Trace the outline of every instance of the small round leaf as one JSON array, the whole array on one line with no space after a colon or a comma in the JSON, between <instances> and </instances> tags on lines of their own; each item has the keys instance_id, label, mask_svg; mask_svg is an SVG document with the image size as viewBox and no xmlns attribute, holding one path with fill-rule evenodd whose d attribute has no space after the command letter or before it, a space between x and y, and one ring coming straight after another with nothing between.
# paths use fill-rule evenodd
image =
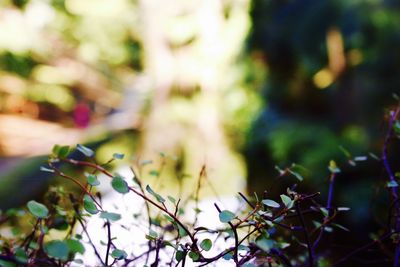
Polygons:
<instances>
[{"instance_id":1,"label":"small round leaf","mask_svg":"<svg viewBox=\"0 0 400 267\"><path fill-rule=\"evenodd\" d=\"M184 258L186 255L187 254L183 251L179 250L176 251L175 259L179 262L184 259Z\"/></svg>"},{"instance_id":2,"label":"small round leaf","mask_svg":"<svg viewBox=\"0 0 400 267\"><path fill-rule=\"evenodd\" d=\"M279 208L280 206L280 204L272 200L268 199L264 199L263 201L262 199L262 203L267 206L274 208Z\"/></svg>"},{"instance_id":3,"label":"small round leaf","mask_svg":"<svg viewBox=\"0 0 400 267\"><path fill-rule=\"evenodd\" d=\"M15 251L15 257L18 262L21 263L25 264L28 263L28 257L24 249L22 248L16 248Z\"/></svg>"},{"instance_id":4,"label":"small round leaf","mask_svg":"<svg viewBox=\"0 0 400 267\"><path fill-rule=\"evenodd\" d=\"M116 175L112 180L111 184L114 190L122 194L125 194L129 192L129 188L127 183L120 175Z\"/></svg>"},{"instance_id":5,"label":"small round leaf","mask_svg":"<svg viewBox=\"0 0 400 267\"><path fill-rule=\"evenodd\" d=\"M148 192L157 199L158 202L163 203L165 202L165 200L162 196L155 192L153 190L148 184L146 187L146 191Z\"/></svg>"},{"instance_id":6,"label":"small round leaf","mask_svg":"<svg viewBox=\"0 0 400 267\"><path fill-rule=\"evenodd\" d=\"M62 260L64 260L64 261L68 259L69 250L68 246L65 242L58 240L54 240L49 242L43 247L45 248L45 252L51 257Z\"/></svg>"},{"instance_id":7,"label":"small round leaf","mask_svg":"<svg viewBox=\"0 0 400 267\"><path fill-rule=\"evenodd\" d=\"M83 245L79 240L73 239L69 239L65 241L70 251L74 253L79 253L83 255L85 251L85 247Z\"/></svg>"},{"instance_id":8,"label":"small round leaf","mask_svg":"<svg viewBox=\"0 0 400 267\"><path fill-rule=\"evenodd\" d=\"M196 252L192 251L191 250L188 254L190 258L194 261L197 261L200 257L200 255Z\"/></svg>"},{"instance_id":9,"label":"small round leaf","mask_svg":"<svg viewBox=\"0 0 400 267\"><path fill-rule=\"evenodd\" d=\"M40 219L45 218L48 216L48 212L49 212L46 206L40 203L33 200L32 200L27 203L27 206L29 210L35 217L40 218Z\"/></svg>"},{"instance_id":10,"label":"small round leaf","mask_svg":"<svg viewBox=\"0 0 400 267\"><path fill-rule=\"evenodd\" d=\"M203 250L208 251L211 249L212 245L212 241L209 239L204 239L200 244L200 246Z\"/></svg>"},{"instance_id":11,"label":"small round leaf","mask_svg":"<svg viewBox=\"0 0 400 267\"><path fill-rule=\"evenodd\" d=\"M93 185L91 186L96 186L100 185L100 181L98 180L96 175L94 174L87 174L86 176L88 184Z\"/></svg>"},{"instance_id":12,"label":"small round leaf","mask_svg":"<svg viewBox=\"0 0 400 267\"><path fill-rule=\"evenodd\" d=\"M118 153L114 153L113 156L114 159L123 159L124 158L124 154Z\"/></svg>"},{"instance_id":13,"label":"small round leaf","mask_svg":"<svg viewBox=\"0 0 400 267\"><path fill-rule=\"evenodd\" d=\"M228 210L225 210L219 213L219 220L224 223L230 222L230 221L236 217L235 214Z\"/></svg>"},{"instance_id":14,"label":"small round leaf","mask_svg":"<svg viewBox=\"0 0 400 267\"><path fill-rule=\"evenodd\" d=\"M121 260L126 258L127 257L127 253L124 250L116 249L112 251L111 256L112 257L118 260Z\"/></svg>"},{"instance_id":15,"label":"small round leaf","mask_svg":"<svg viewBox=\"0 0 400 267\"><path fill-rule=\"evenodd\" d=\"M112 221L117 221L121 219L121 215L117 213L107 212L101 212L100 217L104 219L106 219Z\"/></svg>"},{"instance_id":16,"label":"small round leaf","mask_svg":"<svg viewBox=\"0 0 400 267\"><path fill-rule=\"evenodd\" d=\"M89 195L85 195L83 199L84 208L88 213L93 214L97 214L99 211L94 201L93 200Z\"/></svg>"}]
</instances>

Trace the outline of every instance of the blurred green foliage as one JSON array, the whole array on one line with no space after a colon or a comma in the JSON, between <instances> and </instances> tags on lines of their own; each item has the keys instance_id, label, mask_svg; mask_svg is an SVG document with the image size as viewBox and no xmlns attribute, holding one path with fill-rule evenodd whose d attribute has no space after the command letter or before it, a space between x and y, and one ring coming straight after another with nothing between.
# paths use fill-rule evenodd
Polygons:
<instances>
[{"instance_id":1,"label":"blurred green foliage","mask_svg":"<svg viewBox=\"0 0 400 267\"><path fill-rule=\"evenodd\" d=\"M398 71L400 64L399 35L400 25L399 21L400 5L395 1L312 1L308 0L286 1L262 1L254 0L251 11L253 26L249 39L249 51L257 51L265 65L267 79L263 85L264 108L254 124L249 136L246 151L251 188L256 188L261 183L270 181L274 177L273 168L274 164L288 164L295 162L311 170L311 178L316 182L327 175L326 166L330 159L340 160L347 166L347 159L340 147L344 148L353 156L366 155L371 151L380 155L379 146L383 133L381 129L385 107L395 102L392 95L400 90L400 78Z\"/></svg>"}]
</instances>

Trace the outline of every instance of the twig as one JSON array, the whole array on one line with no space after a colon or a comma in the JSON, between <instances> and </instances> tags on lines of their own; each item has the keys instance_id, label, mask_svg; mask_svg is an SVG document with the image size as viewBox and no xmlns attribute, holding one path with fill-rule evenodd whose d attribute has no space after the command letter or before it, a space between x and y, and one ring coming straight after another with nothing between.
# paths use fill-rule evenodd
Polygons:
<instances>
[{"instance_id":1,"label":"twig","mask_svg":"<svg viewBox=\"0 0 400 267\"><path fill-rule=\"evenodd\" d=\"M105 259L105 265L108 266L110 265L108 265L108 261L111 245L111 231L110 222L107 220L105 224L106 224L107 232L107 247Z\"/></svg>"},{"instance_id":2,"label":"twig","mask_svg":"<svg viewBox=\"0 0 400 267\"><path fill-rule=\"evenodd\" d=\"M362 251L367 249L372 246L381 242L395 233L392 233L388 232L384 234L378 239L374 240L359 248L353 251L342 258L334 263L332 266L332 267L337 266L342 263L346 261L352 257L353 256Z\"/></svg>"},{"instance_id":3,"label":"twig","mask_svg":"<svg viewBox=\"0 0 400 267\"><path fill-rule=\"evenodd\" d=\"M398 106L395 111L391 111L388 126L388 128L384 142L382 153L382 158L383 164L389 176L389 182L396 183L395 177L388 161L388 147L390 139L392 135L393 129L393 125L400 111L400 106ZM394 231L397 232L400 230L400 204L397 200L399 199L398 192L398 188L399 187L395 186L390 189L393 200L395 204L395 227ZM396 242L393 264L394 267L399 267L400 249L400 242Z\"/></svg>"},{"instance_id":4,"label":"twig","mask_svg":"<svg viewBox=\"0 0 400 267\"><path fill-rule=\"evenodd\" d=\"M233 258L236 265L237 266L241 266L239 265L238 256L238 249L239 243L237 231L236 227L240 224L234 225L230 222L228 222L234 234L235 244L233 251ZM218 211L220 214L221 212L221 210L215 202L214 205Z\"/></svg>"},{"instance_id":5,"label":"twig","mask_svg":"<svg viewBox=\"0 0 400 267\"><path fill-rule=\"evenodd\" d=\"M314 265L314 260L312 246L310 240L310 239L306 226L303 215L300 208L300 203L298 200L295 204L296 210L300 220L300 222L302 226L305 239L307 245L309 260L308 258L309 263L309 267L313 267Z\"/></svg>"},{"instance_id":6,"label":"twig","mask_svg":"<svg viewBox=\"0 0 400 267\"><path fill-rule=\"evenodd\" d=\"M317 238L314 242L312 248L313 252L316 249L319 243L322 238L324 232L325 226L334 218L330 216L332 212L331 208L333 196L334 182L335 182L336 174L335 172L332 172L329 179L329 189L327 203L326 208L328 211L327 217L326 215L324 218L323 223L322 223L320 232Z\"/></svg>"}]
</instances>

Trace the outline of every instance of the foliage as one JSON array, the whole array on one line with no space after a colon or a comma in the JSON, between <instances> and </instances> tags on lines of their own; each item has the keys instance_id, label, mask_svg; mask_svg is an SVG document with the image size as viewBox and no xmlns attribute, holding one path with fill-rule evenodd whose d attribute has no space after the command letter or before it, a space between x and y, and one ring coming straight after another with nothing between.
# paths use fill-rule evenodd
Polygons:
<instances>
[{"instance_id":1,"label":"foliage","mask_svg":"<svg viewBox=\"0 0 400 267\"><path fill-rule=\"evenodd\" d=\"M325 163L333 158L339 158L342 153L337 146L342 146L353 154L360 154L369 151L379 154L379 141L381 130L377 125L381 124L382 112L381 107L390 103L392 94L398 91L400 84L398 70L400 61L392 60L400 54L396 48L400 43L396 33L400 30L399 18L400 10L398 1L349 1L339 0L317 1L307 0L285 1L275 1L253 0L251 14L253 25L249 38L249 51L255 60L263 66L265 79L259 87L266 104L252 126L245 151L248 169L249 185L253 190L261 189L258 176L272 178L274 164L278 163L287 165L295 162L311 171L306 178L314 187L326 170ZM371 188L375 181L374 175L370 175L372 167L369 163L364 169L364 179L349 179L348 184L338 185L341 190L351 192L356 187ZM358 196L350 202L356 205ZM359 211L364 204L360 202ZM367 217L357 219L372 219ZM347 197L340 200L347 201Z\"/></svg>"},{"instance_id":2,"label":"foliage","mask_svg":"<svg viewBox=\"0 0 400 267\"><path fill-rule=\"evenodd\" d=\"M394 258L394 266L398 266L399 250L398 235L400 231L400 225L397 218L400 210L397 179L399 175L394 173L388 160L387 150L391 140L399 135L395 128L399 121L400 106L389 112L388 128L382 150L382 164L388 175L385 185L391 197L388 213L389 223L373 235L371 242L337 258L330 257L332 247L322 242L327 236L338 231L350 231L346 227L334 221L343 213L350 209L333 205L333 190L336 179L342 174L335 161L330 161L327 168L330 172L328 183L329 187L326 204L321 204L319 192L311 193L300 193L296 185L291 186L276 199L271 199L267 195L251 198L239 193L243 206L235 211L221 209L218 204L214 203L220 221L223 227L213 229L197 224L197 217L202 211L196 208L195 222L189 222L184 215L188 202L169 196L165 198L148 185L144 186L137 172L132 168L132 183L127 182L128 178L110 172L108 164L114 160L122 159L123 155L118 154L105 164L99 164L93 161L94 151L82 145L78 145L75 149L86 156L86 160L80 160L70 157L72 148L64 146L55 146L44 171L49 171L70 181L80 188L81 195L69 193L60 187L50 190L42 203L32 200L27 203L27 210L10 210L1 215L2 226L14 226L13 235L9 237L2 236L0 262L4 266L77 266L86 264L78 256L93 251L97 259L97 264L104 266L136 266L140 263L146 266L184 266L190 261L200 266L227 261L237 266L336 266L349 260L354 256L378 244L387 251L390 247L395 254L388 256L383 253L388 261ZM149 213L134 215L139 224L147 225L147 249L140 255L127 248L118 247L115 242L119 237L112 234L113 226L121 221L121 214L109 211L105 207L97 188L103 182L96 178L99 174L109 178L111 188L118 194L132 194L143 200ZM89 219L99 213L105 229L102 246L106 248L104 253L93 241L87 229ZM80 167L87 179L84 185L75 177L61 171L59 163ZM201 186L199 182L192 199L198 208L198 192ZM284 170L278 169L281 176L293 175L290 167ZM56 238L50 234L55 230L61 231L62 235ZM199 175L199 181L207 174L204 167ZM133 237L132 246L137 241Z\"/></svg>"}]
</instances>

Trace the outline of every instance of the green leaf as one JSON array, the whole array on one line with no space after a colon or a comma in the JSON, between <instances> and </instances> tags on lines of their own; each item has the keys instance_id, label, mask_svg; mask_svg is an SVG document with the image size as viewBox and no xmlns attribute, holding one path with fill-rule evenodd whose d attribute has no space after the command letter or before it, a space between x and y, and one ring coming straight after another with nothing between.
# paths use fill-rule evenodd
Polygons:
<instances>
[{"instance_id":1,"label":"green leaf","mask_svg":"<svg viewBox=\"0 0 400 267\"><path fill-rule=\"evenodd\" d=\"M70 147L68 146L63 146L55 145L52 150L53 154L59 158L63 158L67 157L70 151Z\"/></svg>"},{"instance_id":2,"label":"green leaf","mask_svg":"<svg viewBox=\"0 0 400 267\"><path fill-rule=\"evenodd\" d=\"M290 243L282 242L278 242L277 245L279 248L284 249L290 246Z\"/></svg>"},{"instance_id":3,"label":"green leaf","mask_svg":"<svg viewBox=\"0 0 400 267\"><path fill-rule=\"evenodd\" d=\"M208 251L211 249L212 245L212 241L209 239L204 239L200 244L200 246L203 250Z\"/></svg>"},{"instance_id":4,"label":"green leaf","mask_svg":"<svg viewBox=\"0 0 400 267\"><path fill-rule=\"evenodd\" d=\"M332 225L340 229L345 231L349 232L351 231L347 228L339 224L333 223L332 224Z\"/></svg>"},{"instance_id":5,"label":"green leaf","mask_svg":"<svg viewBox=\"0 0 400 267\"><path fill-rule=\"evenodd\" d=\"M263 201L262 199L262 203L267 206L270 207L275 208L279 208L280 206L280 204L272 200L268 199L264 199Z\"/></svg>"},{"instance_id":6,"label":"green leaf","mask_svg":"<svg viewBox=\"0 0 400 267\"><path fill-rule=\"evenodd\" d=\"M75 254L75 253L79 253L83 255L85 251L85 247L83 245L79 240L73 239L68 239L67 238L66 243L68 247L69 251Z\"/></svg>"},{"instance_id":7,"label":"green leaf","mask_svg":"<svg viewBox=\"0 0 400 267\"><path fill-rule=\"evenodd\" d=\"M149 235L145 235L145 238L148 240L155 240L157 239Z\"/></svg>"},{"instance_id":8,"label":"green leaf","mask_svg":"<svg viewBox=\"0 0 400 267\"><path fill-rule=\"evenodd\" d=\"M393 125L394 131L397 133L395 134L400 134L400 121L396 121Z\"/></svg>"},{"instance_id":9,"label":"green leaf","mask_svg":"<svg viewBox=\"0 0 400 267\"><path fill-rule=\"evenodd\" d=\"M154 192L148 184L146 187L146 191L152 195L152 196L156 198L158 202L163 203L165 202L165 199L160 195Z\"/></svg>"},{"instance_id":10,"label":"green leaf","mask_svg":"<svg viewBox=\"0 0 400 267\"><path fill-rule=\"evenodd\" d=\"M278 223L282 222L285 217L286 216L282 215L277 218L273 220L273 222Z\"/></svg>"},{"instance_id":11,"label":"green leaf","mask_svg":"<svg viewBox=\"0 0 400 267\"><path fill-rule=\"evenodd\" d=\"M129 192L129 188L127 182L118 174L116 174L112 180L111 184L114 190L122 194L125 194Z\"/></svg>"},{"instance_id":12,"label":"green leaf","mask_svg":"<svg viewBox=\"0 0 400 267\"><path fill-rule=\"evenodd\" d=\"M15 267L18 266L14 263L3 260L0 260L0 266L3 267Z\"/></svg>"},{"instance_id":13,"label":"green leaf","mask_svg":"<svg viewBox=\"0 0 400 267\"><path fill-rule=\"evenodd\" d=\"M65 261L68 260L69 249L68 245L64 242L59 240L54 240L45 244L44 249L48 256Z\"/></svg>"},{"instance_id":14,"label":"green leaf","mask_svg":"<svg viewBox=\"0 0 400 267\"><path fill-rule=\"evenodd\" d=\"M148 173L152 176L158 177L159 176L159 172L156 170L152 170Z\"/></svg>"},{"instance_id":15,"label":"green leaf","mask_svg":"<svg viewBox=\"0 0 400 267\"><path fill-rule=\"evenodd\" d=\"M174 248L175 250L179 247L169 241L163 240L163 244L166 246L168 246Z\"/></svg>"},{"instance_id":16,"label":"green leaf","mask_svg":"<svg viewBox=\"0 0 400 267\"><path fill-rule=\"evenodd\" d=\"M269 252L270 249L273 248L274 244L274 241L270 239L266 238L267 237L260 235L262 236L257 237L255 242L258 247L263 250L267 252Z\"/></svg>"},{"instance_id":17,"label":"green leaf","mask_svg":"<svg viewBox=\"0 0 400 267\"><path fill-rule=\"evenodd\" d=\"M171 196L167 196L167 197L172 204L176 205L176 199Z\"/></svg>"},{"instance_id":18,"label":"green leaf","mask_svg":"<svg viewBox=\"0 0 400 267\"><path fill-rule=\"evenodd\" d=\"M196 207L197 208L194 208L195 213L198 214L202 212L202 210Z\"/></svg>"},{"instance_id":19,"label":"green leaf","mask_svg":"<svg viewBox=\"0 0 400 267\"><path fill-rule=\"evenodd\" d=\"M117 213L107 212L101 212L100 217L101 218L106 219L112 221L117 221L121 219L121 215Z\"/></svg>"},{"instance_id":20,"label":"green leaf","mask_svg":"<svg viewBox=\"0 0 400 267\"><path fill-rule=\"evenodd\" d=\"M282 175L286 172L277 165L275 165L275 169L279 172L280 175Z\"/></svg>"},{"instance_id":21,"label":"green leaf","mask_svg":"<svg viewBox=\"0 0 400 267\"><path fill-rule=\"evenodd\" d=\"M219 213L219 220L224 223L227 223L234 219L236 216L235 214L228 210L224 210Z\"/></svg>"},{"instance_id":22,"label":"green leaf","mask_svg":"<svg viewBox=\"0 0 400 267\"><path fill-rule=\"evenodd\" d=\"M250 248L248 246L244 245L242 245L242 244L238 246L238 250L243 250L247 252L251 251L250 250Z\"/></svg>"},{"instance_id":23,"label":"green leaf","mask_svg":"<svg viewBox=\"0 0 400 267\"><path fill-rule=\"evenodd\" d=\"M314 221L312 221L315 227L317 228L321 227L322 224L320 222L316 221L312 220Z\"/></svg>"},{"instance_id":24,"label":"green leaf","mask_svg":"<svg viewBox=\"0 0 400 267\"><path fill-rule=\"evenodd\" d=\"M31 241L29 244L29 248L33 250L38 250L39 248L38 242L37 244L35 241Z\"/></svg>"},{"instance_id":25,"label":"green leaf","mask_svg":"<svg viewBox=\"0 0 400 267\"><path fill-rule=\"evenodd\" d=\"M324 217L328 217L329 216L329 212L326 208L322 207L320 209L324 216Z\"/></svg>"},{"instance_id":26,"label":"green leaf","mask_svg":"<svg viewBox=\"0 0 400 267\"><path fill-rule=\"evenodd\" d=\"M227 260L231 260L233 257L233 252L230 252L226 254L223 256L223 259Z\"/></svg>"},{"instance_id":27,"label":"green leaf","mask_svg":"<svg viewBox=\"0 0 400 267\"><path fill-rule=\"evenodd\" d=\"M158 238L158 233L151 229L149 231L149 236L153 238Z\"/></svg>"},{"instance_id":28,"label":"green leaf","mask_svg":"<svg viewBox=\"0 0 400 267\"><path fill-rule=\"evenodd\" d=\"M294 201L289 197L283 194L281 195L280 196L282 201L286 207L288 209L292 208L294 203Z\"/></svg>"},{"instance_id":29,"label":"green leaf","mask_svg":"<svg viewBox=\"0 0 400 267\"><path fill-rule=\"evenodd\" d=\"M163 217L167 220L172 223L174 222L174 219L168 215L164 214Z\"/></svg>"},{"instance_id":30,"label":"green leaf","mask_svg":"<svg viewBox=\"0 0 400 267\"><path fill-rule=\"evenodd\" d=\"M86 176L88 184L90 184L92 186L96 186L100 185L100 181L98 180L96 175L94 174L86 174Z\"/></svg>"},{"instance_id":31,"label":"green leaf","mask_svg":"<svg viewBox=\"0 0 400 267\"><path fill-rule=\"evenodd\" d=\"M54 229L61 230L67 230L69 226L69 225L65 216L61 216L55 215L51 225L49 227Z\"/></svg>"},{"instance_id":32,"label":"green leaf","mask_svg":"<svg viewBox=\"0 0 400 267\"><path fill-rule=\"evenodd\" d=\"M177 226L179 235L181 237L187 236L188 234L184 228L182 226L178 224Z\"/></svg>"},{"instance_id":33,"label":"green leaf","mask_svg":"<svg viewBox=\"0 0 400 267\"><path fill-rule=\"evenodd\" d=\"M369 156L377 161L381 161L381 158L377 155L371 152L369 152Z\"/></svg>"},{"instance_id":34,"label":"green leaf","mask_svg":"<svg viewBox=\"0 0 400 267\"><path fill-rule=\"evenodd\" d=\"M339 148L347 158L351 158L352 156L350 152L342 146L340 144Z\"/></svg>"},{"instance_id":35,"label":"green leaf","mask_svg":"<svg viewBox=\"0 0 400 267\"><path fill-rule=\"evenodd\" d=\"M183 260L186 255L187 254L183 251L179 250L176 251L175 259L179 262Z\"/></svg>"},{"instance_id":36,"label":"green leaf","mask_svg":"<svg viewBox=\"0 0 400 267\"><path fill-rule=\"evenodd\" d=\"M46 206L40 203L33 200L32 200L27 203L27 206L29 210L35 217L40 218L40 219L45 218L48 216L48 212L49 212Z\"/></svg>"},{"instance_id":37,"label":"green leaf","mask_svg":"<svg viewBox=\"0 0 400 267\"><path fill-rule=\"evenodd\" d=\"M302 175L297 172L294 171L289 169L288 172L294 176L300 181L303 181L304 179Z\"/></svg>"},{"instance_id":38,"label":"green leaf","mask_svg":"<svg viewBox=\"0 0 400 267\"><path fill-rule=\"evenodd\" d=\"M124 154L118 153L114 153L113 156L114 159L120 159L120 160L124 158Z\"/></svg>"},{"instance_id":39,"label":"green leaf","mask_svg":"<svg viewBox=\"0 0 400 267\"><path fill-rule=\"evenodd\" d=\"M128 255L127 254L124 250L116 249L114 249L111 254L111 257L116 258L114 259L121 260L127 258Z\"/></svg>"},{"instance_id":40,"label":"green leaf","mask_svg":"<svg viewBox=\"0 0 400 267\"><path fill-rule=\"evenodd\" d=\"M92 198L88 195L86 195L88 194L84 195L83 200L84 208L88 213L93 214L97 214L99 211L95 203Z\"/></svg>"},{"instance_id":41,"label":"green leaf","mask_svg":"<svg viewBox=\"0 0 400 267\"><path fill-rule=\"evenodd\" d=\"M397 182L393 180L388 182L387 183L387 187L391 188L396 187L398 187L399 186Z\"/></svg>"},{"instance_id":42,"label":"green leaf","mask_svg":"<svg viewBox=\"0 0 400 267\"><path fill-rule=\"evenodd\" d=\"M28 263L28 257L24 249L20 248L16 248L15 252L15 256L16 260L20 263L24 263L22 264Z\"/></svg>"},{"instance_id":43,"label":"green leaf","mask_svg":"<svg viewBox=\"0 0 400 267\"><path fill-rule=\"evenodd\" d=\"M194 261L197 261L200 257L200 255L196 252L192 251L191 250L188 254L190 258Z\"/></svg>"},{"instance_id":44,"label":"green leaf","mask_svg":"<svg viewBox=\"0 0 400 267\"><path fill-rule=\"evenodd\" d=\"M81 152L83 154L88 157L93 157L95 153L94 152L94 151L89 148L82 145L78 144L76 148L77 148L77 150Z\"/></svg>"}]
</instances>

